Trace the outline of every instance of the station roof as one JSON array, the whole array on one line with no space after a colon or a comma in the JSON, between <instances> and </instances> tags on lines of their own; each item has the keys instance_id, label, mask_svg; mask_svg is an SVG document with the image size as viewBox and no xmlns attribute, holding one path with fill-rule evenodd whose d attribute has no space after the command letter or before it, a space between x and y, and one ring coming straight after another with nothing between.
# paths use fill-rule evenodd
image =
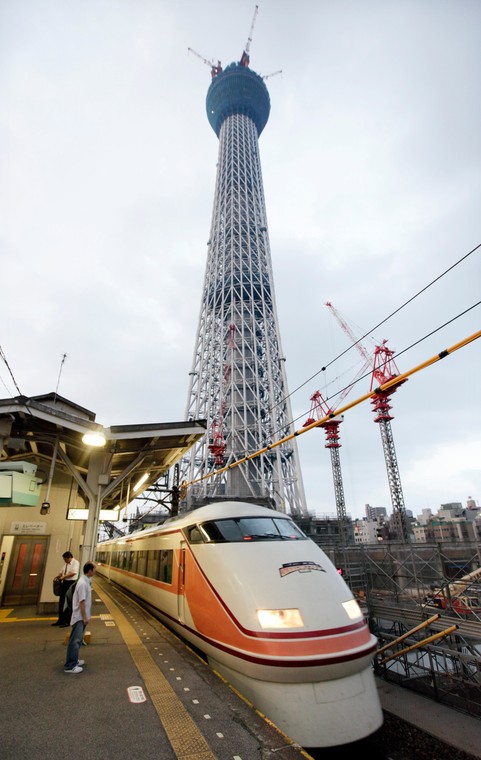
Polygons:
<instances>
[{"instance_id":1,"label":"station roof","mask_svg":"<svg viewBox=\"0 0 481 760\"><path fill-rule=\"evenodd\" d=\"M105 484L102 507L106 509L115 507L121 502L124 506L129 487L135 485L142 476L149 473L138 496L166 473L206 432L206 420L126 425L115 425L104 427L96 422L94 413L54 393L30 397L20 396L0 400L0 463L27 461L37 466L37 477L42 477L47 481L57 441L56 466L71 474L80 486L85 483L92 453L99 450L86 446L82 439L85 433L103 433L107 442L102 450L105 456L105 466L108 471L108 480ZM132 491L130 501L135 497Z\"/></svg>"}]
</instances>

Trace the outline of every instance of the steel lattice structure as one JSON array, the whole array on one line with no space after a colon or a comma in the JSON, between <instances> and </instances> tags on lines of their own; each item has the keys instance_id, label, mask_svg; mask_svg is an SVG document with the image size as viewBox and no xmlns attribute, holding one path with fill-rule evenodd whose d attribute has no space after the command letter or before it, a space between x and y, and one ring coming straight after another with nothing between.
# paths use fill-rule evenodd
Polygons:
<instances>
[{"instance_id":1,"label":"steel lattice structure","mask_svg":"<svg viewBox=\"0 0 481 760\"><path fill-rule=\"evenodd\" d=\"M181 489L181 508L191 509L214 499L241 499L271 506L294 515L306 515L305 498L296 442L293 438L237 466L230 465L294 433L274 293L273 278L258 139L268 119L270 108L269 95L263 79L245 65L234 63L222 70L216 69L206 99L208 120L219 138L219 152L211 229L199 320L189 387L186 419L207 419L209 436L195 445L181 465L181 480L190 484L186 494Z\"/></svg>"}]
</instances>

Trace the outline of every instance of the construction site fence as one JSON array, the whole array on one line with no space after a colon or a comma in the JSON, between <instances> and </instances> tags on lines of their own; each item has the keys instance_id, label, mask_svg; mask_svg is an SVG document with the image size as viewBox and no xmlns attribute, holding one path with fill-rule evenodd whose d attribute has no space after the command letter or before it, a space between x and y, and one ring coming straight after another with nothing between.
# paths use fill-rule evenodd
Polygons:
<instances>
[{"instance_id":1,"label":"construction site fence","mask_svg":"<svg viewBox=\"0 0 481 760\"><path fill-rule=\"evenodd\" d=\"M477 542L420 544L389 541L373 545L322 547L352 590L361 607L378 642L378 650L372 663L377 676L417 692L481 720L481 573L475 573L481 566L481 545Z\"/></svg>"}]
</instances>

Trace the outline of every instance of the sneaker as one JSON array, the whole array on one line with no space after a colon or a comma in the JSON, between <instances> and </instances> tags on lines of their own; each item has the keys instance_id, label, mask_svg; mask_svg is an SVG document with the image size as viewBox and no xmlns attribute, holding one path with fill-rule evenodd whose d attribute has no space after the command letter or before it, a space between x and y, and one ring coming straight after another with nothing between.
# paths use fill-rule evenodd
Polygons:
<instances>
[{"instance_id":1,"label":"sneaker","mask_svg":"<svg viewBox=\"0 0 481 760\"><path fill-rule=\"evenodd\" d=\"M83 668L78 665L77 665L70 669L64 669L64 672L67 673L75 673L73 674L81 673L83 670Z\"/></svg>"},{"instance_id":2,"label":"sneaker","mask_svg":"<svg viewBox=\"0 0 481 760\"><path fill-rule=\"evenodd\" d=\"M80 658L77 662L77 666L83 666L85 663L85 661L81 659Z\"/></svg>"}]
</instances>

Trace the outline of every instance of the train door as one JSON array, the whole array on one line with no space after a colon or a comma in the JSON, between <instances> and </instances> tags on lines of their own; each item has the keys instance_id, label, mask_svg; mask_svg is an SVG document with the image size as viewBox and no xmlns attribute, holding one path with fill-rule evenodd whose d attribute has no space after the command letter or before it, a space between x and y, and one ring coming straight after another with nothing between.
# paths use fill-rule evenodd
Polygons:
<instances>
[{"instance_id":1,"label":"train door","mask_svg":"<svg viewBox=\"0 0 481 760\"><path fill-rule=\"evenodd\" d=\"M183 623L185 620L185 556L186 552L185 545L185 540L180 542L179 560L177 584L178 616L179 621Z\"/></svg>"},{"instance_id":2,"label":"train door","mask_svg":"<svg viewBox=\"0 0 481 760\"><path fill-rule=\"evenodd\" d=\"M5 584L5 588L2 603L4 605L33 605L38 602L43 578L48 546L48 536L34 536L15 536Z\"/></svg>"}]
</instances>

